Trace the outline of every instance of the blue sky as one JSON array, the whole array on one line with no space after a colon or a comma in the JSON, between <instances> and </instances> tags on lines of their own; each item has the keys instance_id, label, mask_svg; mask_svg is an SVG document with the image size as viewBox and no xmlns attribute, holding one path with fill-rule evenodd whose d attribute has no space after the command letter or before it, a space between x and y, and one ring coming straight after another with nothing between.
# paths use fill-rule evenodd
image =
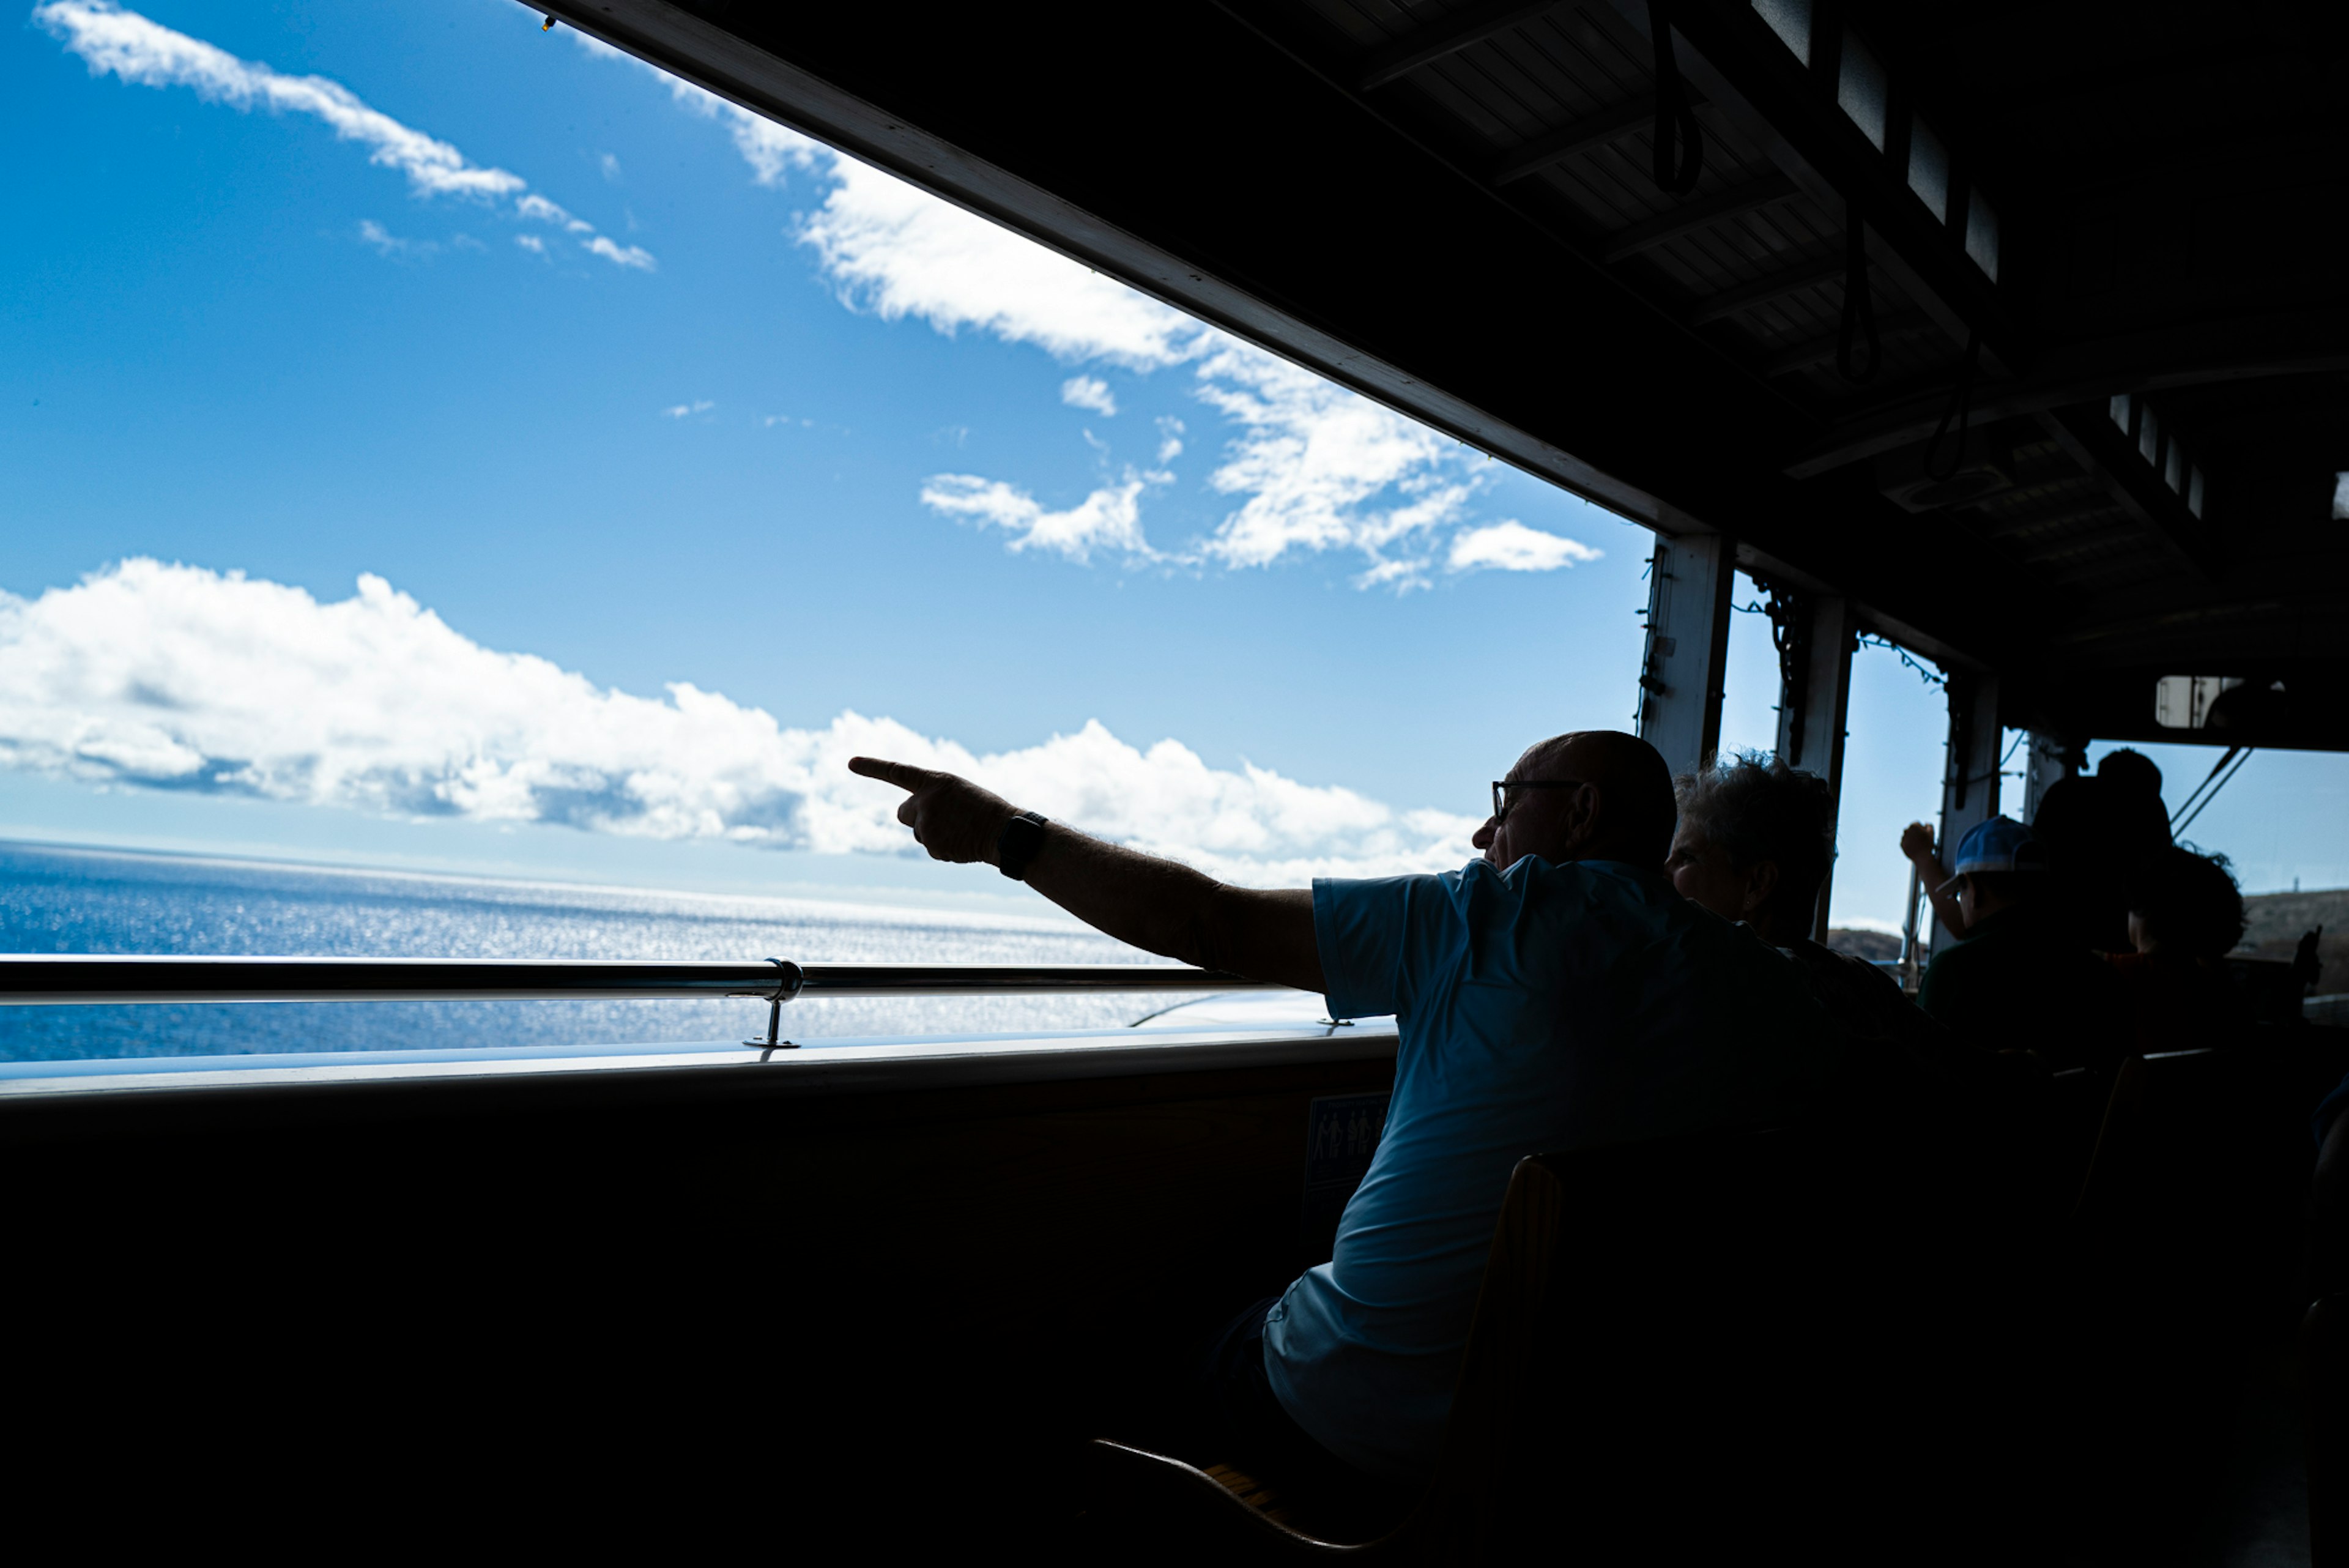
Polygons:
<instances>
[{"instance_id":1,"label":"blue sky","mask_svg":"<svg viewBox=\"0 0 2349 1568\"><path fill-rule=\"evenodd\" d=\"M1457 863L1491 779L1536 735L1629 722L1647 535L882 177L685 91L505 0L427 0L397 8L150 4L135 14L66 0L0 36L0 104L23 242L0 254L0 832L685 884L822 883L949 894L972 877L898 859L877 788L838 776L848 749L887 746L979 773L1053 814L1255 879ZM1935 802L1940 704L1888 654L1867 653L1857 676L1839 913L1895 919L1905 880L1887 836ZM2255 885L2349 880L2338 809L2280 789L2244 831L2265 836ZM1739 618L1725 740L1766 746L1773 679L1764 624ZM2229 801L2197 826L2223 846ZM2248 801L2262 789L2260 757L2233 788Z\"/></svg>"}]
</instances>

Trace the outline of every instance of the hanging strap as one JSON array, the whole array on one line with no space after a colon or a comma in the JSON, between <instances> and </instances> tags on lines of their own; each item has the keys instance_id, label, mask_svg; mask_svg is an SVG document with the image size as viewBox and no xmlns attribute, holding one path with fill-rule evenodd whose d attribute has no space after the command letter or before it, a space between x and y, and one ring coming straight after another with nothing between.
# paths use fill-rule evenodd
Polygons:
<instances>
[{"instance_id":1,"label":"hanging strap","mask_svg":"<svg viewBox=\"0 0 2349 1568\"><path fill-rule=\"evenodd\" d=\"M1702 131L1677 69L1670 26L1662 0L1649 0L1656 106L1652 137L1653 153L1652 177L1657 187L1669 194L1685 196L1694 190L1702 171L1703 148Z\"/></svg>"},{"instance_id":2,"label":"hanging strap","mask_svg":"<svg viewBox=\"0 0 2349 1568\"><path fill-rule=\"evenodd\" d=\"M1961 465L1971 417L1971 399L1978 366L1981 332L1977 329L1970 334L1959 377L1951 399L1926 451L1923 466L1927 477L1939 484L1953 478ZM1957 440L1946 470L1937 464L1938 452L1954 418L1957 423Z\"/></svg>"},{"instance_id":3,"label":"hanging strap","mask_svg":"<svg viewBox=\"0 0 2349 1568\"><path fill-rule=\"evenodd\" d=\"M1846 381L1859 384L1872 380L1881 368L1882 353L1872 303L1863 221L1857 208L1847 201L1846 217L1846 267L1837 360L1837 370ZM1864 370L1857 362L1856 348L1863 333L1868 354Z\"/></svg>"}]
</instances>

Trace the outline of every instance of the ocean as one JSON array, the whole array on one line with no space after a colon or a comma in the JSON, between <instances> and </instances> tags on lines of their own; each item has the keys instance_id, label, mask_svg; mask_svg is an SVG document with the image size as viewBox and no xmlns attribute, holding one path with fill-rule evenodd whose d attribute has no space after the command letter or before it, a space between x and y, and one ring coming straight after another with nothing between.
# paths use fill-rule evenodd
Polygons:
<instances>
[{"instance_id":1,"label":"ocean","mask_svg":"<svg viewBox=\"0 0 2349 1568\"><path fill-rule=\"evenodd\" d=\"M789 959L802 962L1105 963L1154 961L1111 939L1050 919L752 897L647 891L0 843L0 952L690 960ZM0 1060L737 1041L764 1033L767 1004L745 1001L295 1003L0 1008ZM1164 996L801 1001L785 1007L785 1033L793 1040L1122 1027L1167 1004Z\"/></svg>"}]
</instances>

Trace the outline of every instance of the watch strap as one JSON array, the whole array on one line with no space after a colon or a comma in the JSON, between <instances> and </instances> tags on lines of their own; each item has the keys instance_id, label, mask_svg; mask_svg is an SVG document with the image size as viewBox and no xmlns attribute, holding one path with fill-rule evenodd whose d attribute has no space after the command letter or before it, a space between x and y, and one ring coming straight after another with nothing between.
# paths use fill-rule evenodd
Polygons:
<instances>
[{"instance_id":1,"label":"watch strap","mask_svg":"<svg viewBox=\"0 0 2349 1568\"><path fill-rule=\"evenodd\" d=\"M1029 866L1042 845L1047 819L1034 811L1021 811L1009 819L999 834L997 848L999 867L1005 877L1023 881Z\"/></svg>"}]
</instances>

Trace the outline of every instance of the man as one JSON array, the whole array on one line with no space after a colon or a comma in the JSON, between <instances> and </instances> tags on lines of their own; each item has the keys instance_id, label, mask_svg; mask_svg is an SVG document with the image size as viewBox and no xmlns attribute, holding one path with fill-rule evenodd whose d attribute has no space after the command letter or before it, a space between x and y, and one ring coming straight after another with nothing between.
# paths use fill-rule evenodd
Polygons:
<instances>
[{"instance_id":1,"label":"man","mask_svg":"<svg viewBox=\"0 0 2349 1568\"><path fill-rule=\"evenodd\" d=\"M1311 889L1246 890L1040 819L957 776L860 757L850 767L910 791L897 815L936 859L992 862L1102 931L1162 955L1323 992L1335 1017L1395 1014L1401 1037L1393 1099L1373 1165L1342 1216L1334 1255L1225 1334L1218 1357L1222 1406L1269 1451L1300 1441L1371 1477L1415 1482L1432 1470L1502 1199L1516 1161L1535 1151L1770 1121L1803 1106L1830 1073L1838 1048L1796 972L1764 946L1676 897L1661 872L1675 819L1669 771L1651 746L1627 734L1580 732L1537 743L1494 787L1493 813L1472 840L1484 857L1455 872L1363 881L1317 880Z\"/></svg>"},{"instance_id":2,"label":"man","mask_svg":"<svg viewBox=\"0 0 2349 1568\"><path fill-rule=\"evenodd\" d=\"M1912 1004L1893 978L1861 959L1835 951L1812 940L1819 893L1834 858L1836 803L1825 779L1751 753L1674 780L1680 816L1666 869L1678 891L1726 919L1742 922L1806 971L1820 1003L1874 1069L1865 1075L1877 1088L1910 1086L1897 1081L1903 1072L1919 1075L1917 1085L1979 1089L2005 1085L2016 1071L1960 1039Z\"/></svg>"},{"instance_id":3,"label":"man","mask_svg":"<svg viewBox=\"0 0 2349 1568\"><path fill-rule=\"evenodd\" d=\"M2101 759L2094 777L2073 776L2052 784L2040 803L2030 830L2046 847L2053 888L2085 946L2109 954L2131 951L2127 919L2138 880L2155 858L2171 846L2168 815L2161 798L2162 776L2157 765L2134 750L2119 749Z\"/></svg>"},{"instance_id":4,"label":"man","mask_svg":"<svg viewBox=\"0 0 2349 1568\"><path fill-rule=\"evenodd\" d=\"M2111 1066L2127 1050L2127 1030L2116 975L2086 946L2055 904L2044 847L2025 826L2000 815L1974 826L1960 845L1952 878L1938 891L1954 898L1964 918L1964 939L1932 960L1918 995L1920 1006L1961 1036L1987 1047L2035 1049L2052 1067Z\"/></svg>"}]
</instances>

